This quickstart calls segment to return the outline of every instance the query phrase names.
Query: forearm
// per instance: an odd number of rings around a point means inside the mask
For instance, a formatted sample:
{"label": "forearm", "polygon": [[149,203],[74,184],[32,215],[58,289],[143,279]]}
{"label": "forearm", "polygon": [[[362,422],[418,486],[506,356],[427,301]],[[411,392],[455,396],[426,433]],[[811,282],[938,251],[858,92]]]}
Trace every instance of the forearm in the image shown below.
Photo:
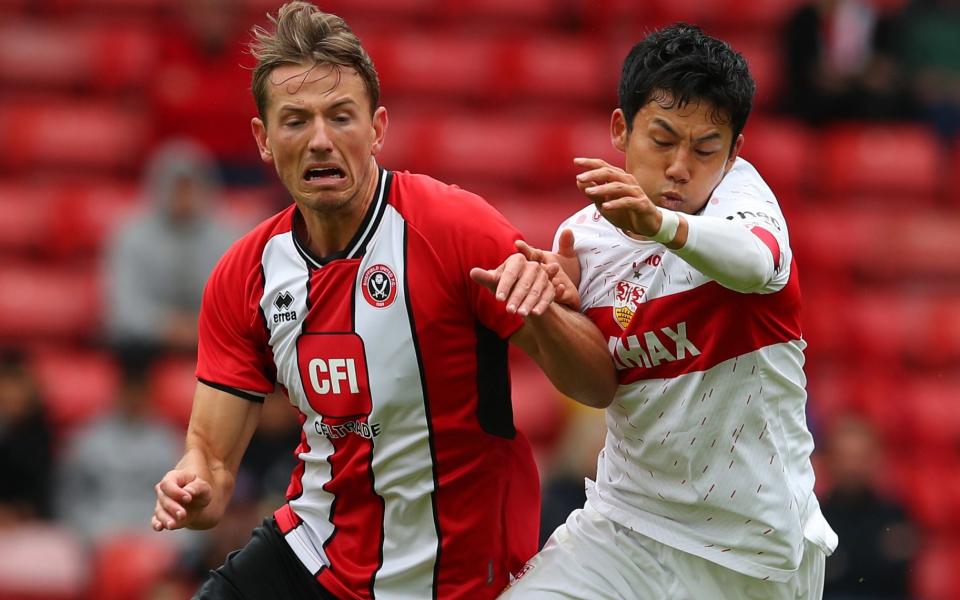
{"label": "forearm", "polygon": [[190,511],[189,517],[185,525],[188,529],[208,529],[214,527],[220,520],[224,514],[234,491],[236,474],[224,461],[216,459],[210,452],[208,447],[194,436],[188,434],[187,449],[183,457],[176,466],[177,469],[184,469],[195,473],[202,479],[210,484],[211,490],[211,498],[209,503],[200,510]]}
{"label": "forearm", "polygon": [[667,244],[668,248],[698,271],[727,288],[740,292],[753,292],[762,290],[774,277],[776,266],[770,249],[753,233],[737,223],[723,219],[692,215],[681,215],[685,221],[686,239],[681,248],[671,248],[676,244]]}
{"label": "forearm", "polygon": [[520,345],[535,360],[557,389],[580,403],[593,407],[604,408],[610,404],[617,388],[616,370],[606,344],[600,332],[587,317],[554,303],[540,316],[527,318],[520,334]]}

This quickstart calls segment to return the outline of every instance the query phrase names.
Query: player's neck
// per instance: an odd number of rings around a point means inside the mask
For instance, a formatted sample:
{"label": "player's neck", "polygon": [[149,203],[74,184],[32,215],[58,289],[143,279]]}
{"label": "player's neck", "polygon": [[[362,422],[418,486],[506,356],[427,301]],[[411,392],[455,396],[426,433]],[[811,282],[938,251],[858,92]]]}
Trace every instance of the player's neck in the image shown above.
{"label": "player's neck", "polygon": [[299,206],[302,219],[302,228],[298,228],[296,233],[302,244],[316,256],[325,257],[344,250],[355,236],[369,209],[374,197],[379,177],[379,169],[376,164],[356,197],[339,210],[329,211],[319,211]]}

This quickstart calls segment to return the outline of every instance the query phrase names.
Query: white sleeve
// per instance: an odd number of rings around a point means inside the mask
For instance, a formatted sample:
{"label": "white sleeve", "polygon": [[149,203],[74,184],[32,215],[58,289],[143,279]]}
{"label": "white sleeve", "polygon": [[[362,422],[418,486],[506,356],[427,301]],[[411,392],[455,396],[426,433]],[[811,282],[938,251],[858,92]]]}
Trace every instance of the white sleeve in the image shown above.
{"label": "white sleeve", "polygon": [[705,216],[683,215],[688,224],[689,231],[687,241],[683,247],[673,252],[704,275],[724,286],[737,292],[748,293],[769,291],[768,286],[773,280],[779,265],[774,265],[774,255],[764,242],[755,234],[741,225],[725,219]]}
{"label": "white sleeve", "polygon": [[689,226],[688,238],[683,248],[673,252],[703,274],[727,288],[744,293],[772,293],[782,289],[789,279],[792,257],[786,224],[774,195],[753,166],[739,157],[733,169],[727,174],[700,215],[683,215]]}

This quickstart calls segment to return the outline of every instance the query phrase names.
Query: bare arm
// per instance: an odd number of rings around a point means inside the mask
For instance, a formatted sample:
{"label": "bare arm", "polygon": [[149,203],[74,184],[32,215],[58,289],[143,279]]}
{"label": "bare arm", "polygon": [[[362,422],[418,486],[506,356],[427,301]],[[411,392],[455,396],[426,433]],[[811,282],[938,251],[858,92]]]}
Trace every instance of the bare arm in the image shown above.
{"label": "bare arm", "polygon": [[510,338],[537,363],[559,391],[585,405],[598,408],[605,408],[610,405],[617,388],[616,370],[609,351],[601,333],[589,319],[581,314],[553,302],[540,316],[532,315],[525,318],[524,325]]}
{"label": "bare arm", "polygon": [[186,439],[185,453],[174,469],[168,472],[156,486],[157,502],[151,523],[154,530],[186,528],[193,529],[206,529],[215,526],[224,513],[233,491],[237,472],[243,455],[257,426],[262,405],[213,388],[198,382]]}
{"label": "bare arm", "polygon": [[534,359],[559,391],[588,406],[603,408],[610,404],[617,387],[616,371],[608,349],[599,330],[589,319],[554,302],[555,290],[551,280],[560,270],[557,264],[543,265],[518,253],[511,256],[496,270],[473,269],[470,276],[507,304],[507,311],[524,315],[524,324],[510,339]]}

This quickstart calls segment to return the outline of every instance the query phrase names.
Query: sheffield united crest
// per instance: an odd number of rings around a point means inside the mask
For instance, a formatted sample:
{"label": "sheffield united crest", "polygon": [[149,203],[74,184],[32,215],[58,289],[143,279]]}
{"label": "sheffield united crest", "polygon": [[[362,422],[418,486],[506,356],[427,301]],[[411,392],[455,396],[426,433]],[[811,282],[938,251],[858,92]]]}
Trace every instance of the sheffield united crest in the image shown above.
{"label": "sheffield united crest", "polygon": [[395,300],[397,293],[397,280],[395,274],[387,265],[377,264],[368,268],[364,273],[361,282],[362,292],[365,299],[370,305],[376,308],[384,308],[390,306]]}

